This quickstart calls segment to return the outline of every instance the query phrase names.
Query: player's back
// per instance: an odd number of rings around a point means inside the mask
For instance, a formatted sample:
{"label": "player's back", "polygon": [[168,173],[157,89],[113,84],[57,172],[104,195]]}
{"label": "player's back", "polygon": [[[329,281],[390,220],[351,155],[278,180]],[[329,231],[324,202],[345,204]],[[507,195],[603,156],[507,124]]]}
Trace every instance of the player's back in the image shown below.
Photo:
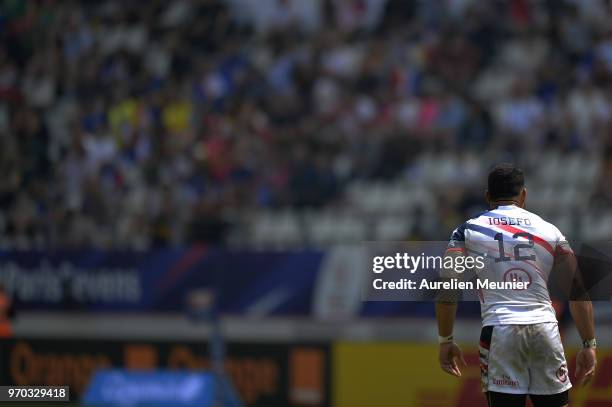
{"label": "player's back", "polygon": [[479,292],[481,300],[481,311],[484,325],[529,324],[556,321],[547,286],[548,277],[553,266],[555,253],[564,243],[565,239],[555,226],[545,221],[537,215],[514,205],[506,205],[495,208],[469,220],[454,231],[452,240],[461,241],[469,254],[483,254],[486,260],[484,269],[479,272],[479,280],[498,283],[519,282],[528,283],[526,289],[516,289],[482,288]]}

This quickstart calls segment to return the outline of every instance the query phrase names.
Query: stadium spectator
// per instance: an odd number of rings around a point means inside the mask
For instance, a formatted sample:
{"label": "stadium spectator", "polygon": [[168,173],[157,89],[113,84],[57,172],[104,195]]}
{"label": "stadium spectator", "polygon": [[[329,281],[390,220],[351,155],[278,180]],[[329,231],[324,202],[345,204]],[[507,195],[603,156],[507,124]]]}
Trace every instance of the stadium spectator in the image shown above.
{"label": "stadium spectator", "polygon": [[[413,2],[350,0],[325,0],[309,2],[272,1],[257,11],[239,1],[206,0],[150,1],[145,8],[131,2],[69,2],[16,0],[4,2],[0,12],[0,202],[0,232],[3,244],[24,247],[58,246],[146,247],[161,244],[177,245],[200,239],[221,244],[242,223],[235,214],[255,209],[340,207],[348,184],[360,179],[392,179],[409,173],[419,183],[423,172],[413,171],[421,154],[444,152],[465,160],[459,151],[477,152],[483,163],[545,149],[603,156],[610,135],[610,80],[612,73],[612,37],[606,23],[612,16],[611,8],[605,1],[575,2]],[[422,225],[419,217],[413,231],[433,240],[447,234]],[[610,200],[603,178],[594,201]],[[463,217],[446,206],[439,207],[440,217]],[[469,183],[457,192],[469,202]]]}

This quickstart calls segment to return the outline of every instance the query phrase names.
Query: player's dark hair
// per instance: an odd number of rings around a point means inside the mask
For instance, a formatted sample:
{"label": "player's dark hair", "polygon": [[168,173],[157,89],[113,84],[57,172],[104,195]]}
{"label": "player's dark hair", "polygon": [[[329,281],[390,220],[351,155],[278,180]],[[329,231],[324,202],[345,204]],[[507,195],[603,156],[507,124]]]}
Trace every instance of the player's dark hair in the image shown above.
{"label": "player's dark hair", "polygon": [[524,176],[523,171],[512,164],[502,163],[493,167],[488,176],[488,189],[491,199],[495,199],[512,198],[518,196],[524,185]]}

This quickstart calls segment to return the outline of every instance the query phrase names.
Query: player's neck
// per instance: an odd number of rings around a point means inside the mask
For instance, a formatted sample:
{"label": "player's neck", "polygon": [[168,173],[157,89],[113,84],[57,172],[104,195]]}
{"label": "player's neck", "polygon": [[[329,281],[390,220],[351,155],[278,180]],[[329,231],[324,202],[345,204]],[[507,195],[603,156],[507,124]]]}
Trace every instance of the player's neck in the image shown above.
{"label": "player's neck", "polygon": [[490,202],[490,209],[495,209],[500,206],[514,206],[521,207],[520,203],[516,200],[497,200],[499,201],[494,201]]}

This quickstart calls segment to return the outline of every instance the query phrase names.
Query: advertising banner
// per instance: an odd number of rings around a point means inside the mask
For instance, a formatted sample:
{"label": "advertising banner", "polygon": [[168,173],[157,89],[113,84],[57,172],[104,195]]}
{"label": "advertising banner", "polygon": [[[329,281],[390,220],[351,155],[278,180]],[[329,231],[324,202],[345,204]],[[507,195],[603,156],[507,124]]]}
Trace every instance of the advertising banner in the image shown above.
{"label": "advertising banner", "polygon": [[[320,320],[350,319],[354,317],[405,316],[433,317],[433,308],[430,303],[406,303],[401,301],[363,302],[361,291],[364,257],[359,247],[339,247],[325,251],[305,250],[287,252],[269,251],[232,251],[200,245],[177,249],[163,249],[143,252],[127,251],[56,251],[52,252],[0,251],[0,282],[14,302],[17,311],[116,312],[186,312],[186,299],[192,289],[211,289],[217,294],[219,311],[226,314],[269,316],[313,316]],[[478,316],[478,304],[466,304],[469,315]]]}
{"label": "advertising banner", "polygon": [[215,386],[214,377],[209,373],[196,373],[164,371],[129,371],[121,369],[110,369],[97,372],[92,379],[85,394],[80,401],[83,406],[148,407],[212,407],[215,399]]}
{"label": "advertising banner", "polygon": [[[125,368],[136,371],[152,371],[156,369],[203,371],[210,368],[207,344],[198,342],[77,340],[21,339],[0,341],[0,382],[4,384],[21,385],[70,385],[70,395],[80,398],[95,372],[102,369]],[[320,343],[242,343],[228,343],[225,368],[242,400],[250,406],[329,406],[330,388],[330,366],[329,345]]]}
{"label": "advertising banner", "polygon": [[[438,365],[438,346],[434,344],[386,343],[345,343],[334,344],[333,375],[334,394],[333,403],[335,407],[363,407],[376,405],[382,407],[486,407],[486,401],[481,391],[478,349],[474,346],[462,346],[468,367],[462,369],[462,378],[457,378],[444,373]],[[598,349],[598,371],[593,381],[587,387],[575,386],[570,391],[570,405],[578,407],[603,407],[612,405],[612,349]],[[570,380],[574,381],[576,349],[568,349],[567,354],[570,376]]]}
{"label": "advertising banner", "polygon": [[201,288],[212,288],[217,294],[219,310],[224,313],[245,314],[256,313],[270,315],[304,315],[310,313],[313,289],[324,253],[313,251],[305,251],[288,253],[274,252],[229,252],[225,250],[198,245],[182,249],[168,249],[144,252],[101,251],[49,252],[0,252],[0,282],[14,302],[17,310],[116,311],[144,312],[155,311],[184,311],[189,290]]}

